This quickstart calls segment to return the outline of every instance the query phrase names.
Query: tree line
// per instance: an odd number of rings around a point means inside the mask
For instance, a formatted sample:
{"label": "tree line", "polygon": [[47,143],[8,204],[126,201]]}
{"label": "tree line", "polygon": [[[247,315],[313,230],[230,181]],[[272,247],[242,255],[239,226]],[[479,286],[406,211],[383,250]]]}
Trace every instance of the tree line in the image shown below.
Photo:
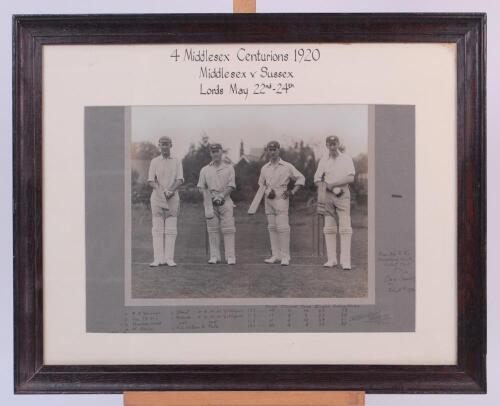
{"label": "tree line", "polygon": [[[191,144],[188,151],[182,160],[184,175],[184,185],[180,188],[181,199],[185,201],[201,201],[202,198],[196,187],[201,169],[211,161],[209,146],[209,137],[204,135],[197,144]],[[302,191],[296,197],[301,200],[309,200],[315,196],[316,187],[313,180],[317,165],[317,160],[313,148],[301,141],[286,147],[282,146],[280,155],[282,159],[294,165],[305,177],[306,183]],[[248,201],[252,199],[258,187],[258,180],[261,168],[267,161],[265,153],[262,157],[247,159],[242,146],[239,161],[234,162],[236,180],[236,189],[231,195],[234,201]],[[366,154],[361,154],[353,158],[357,176],[351,187],[355,198],[361,204],[366,204],[366,183],[364,179],[358,179],[359,175],[368,172],[368,158]],[[137,203],[148,203],[151,190],[147,182],[139,182],[139,174],[133,169],[132,174],[132,202]],[[131,144],[131,158],[137,160],[150,160],[159,154],[158,148],[150,142],[140,142]]]}

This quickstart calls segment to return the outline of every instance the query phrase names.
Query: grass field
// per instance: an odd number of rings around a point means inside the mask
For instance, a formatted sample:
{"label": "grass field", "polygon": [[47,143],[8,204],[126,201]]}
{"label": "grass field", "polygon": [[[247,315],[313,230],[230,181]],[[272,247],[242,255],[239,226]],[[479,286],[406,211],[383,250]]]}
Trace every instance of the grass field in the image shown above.
{"label": "grass field", "polygon": [[[314,208],[301,203],[292,206],[290,211],[291,239],[291,263],[288,267],[264,264],[263,260],[270,255],[270,251],[266,217],[262,208],[253,217],[246,214],[248,204],[240,203],[235,208],[237,265],[231,266],[224,264],[208,265],[206,226],[201,203],[183,203],[178,220],[178,233],[175,256],[177,267],[170,268],[165,266],[154,268],[148,266],[152,259],[151,210],[142,206],[134,206],[132,210],[132,297],[137,298],[264,298],[268,297],[285,298],[358,298],[367,296],[367,216],[366,207],[352,209],[353,236],[352,241],[352,271],[343,271],[340,267],[330,268],[321,267],[326,260],[322,238],[322,225],[319,233],[313,232]],[[317,238],[318,234],[321,239],[318,245]]]}

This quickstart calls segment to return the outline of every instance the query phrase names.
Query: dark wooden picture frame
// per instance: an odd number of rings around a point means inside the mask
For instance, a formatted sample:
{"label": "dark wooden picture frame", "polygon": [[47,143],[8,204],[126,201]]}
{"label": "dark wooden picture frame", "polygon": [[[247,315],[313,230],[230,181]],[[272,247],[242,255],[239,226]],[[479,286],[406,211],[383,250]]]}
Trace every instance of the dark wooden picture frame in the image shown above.
{"label": "dark wooden picture frame", "polygon": [[[134,390],[362,390],[371,393],[486,393],[486,120],[485,116],[486,16],[481,14],[278,14],[170,15],[14,16],[13,20],[14,174],[14,269],[15,393],[117,393]],[[44,45],[66,44],[240,43],[316,42],[405,43],[438,42],[456,44],[457,50],[457,158],[457,287],[457,365],[179,365],[175,366],[141,365],[44,365],[43,298],[42,139],[42,49]]]}

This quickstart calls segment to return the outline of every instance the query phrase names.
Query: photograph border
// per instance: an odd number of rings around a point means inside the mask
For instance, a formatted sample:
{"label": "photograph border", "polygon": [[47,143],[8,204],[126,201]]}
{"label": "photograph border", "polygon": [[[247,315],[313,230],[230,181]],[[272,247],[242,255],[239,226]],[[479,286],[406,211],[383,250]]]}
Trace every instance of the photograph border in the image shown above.
{"label": "photograph border", "polygon": [[[287,14],[65,15],[21,15],[13,17],[13,107],[14,285],[14,372],[16,393],[120,393],[126,390],[361,390],[371,393],[486,393],[486,14],[407,14]],[[362,43],[452,43],[457,47],[457,138],[457,365],[440,365],[45,365],[43,353],[43,291],[42,144],[42,50],[44,45],[215,43],[289,43],[293,42]]]}
{"label": "photograph border", "polygon": [[[366,284],[366,294],[358,296],[320,296],[288,296],[281,294],[276,294],[274,297],[254,295],[228,296],[228,297],[220,295],[195,297],[191,295],[184,297],[155,296],[151,297],[144,296],[134,297],[132,293],[134,274],[133,255],[126,259],[125,264],[125,306],[131,307],[138,306],[164,307],[170,306],[270,306],[358,306],[375,305],[375,296],[376,284],[375,259],[370,263],[368,251],[372,250],[375,251],[375,238],[370,236],[367,230],[367,240],[363,248],[366,252],[365,258],[366,264],[366,278],[363,279]],[[133,141],[134,133],[133,125],[134,117],[134,110],[146,110],[152,107],[156,110],[160,109],[164,111],[171,109],[190,111],[190,116],[198,109],[205,109],[215,114],[228,109],[232,112],[235,107],[240,111],[254,110],[254,114],[259,115],[255,111],[265,108],[267,112],[275,108],[282,109],[288,107],[292,109],[303,108],[313,109],[318,108],[342,109],[354,107],[358,112],[360,107],[366,110],[364,117],[366,121],[366,133],[364,136],[365,149],[357,153],[364,153],[371,162],[368,172],[369,180],[367,181],[371,184],[375,182],[374,157],[375,159],[375,138],[374,129],[370,129],[370,119],[368,118],[370,109],[375,109],[377,105],[367,104],[352,105],[346,104],[328,103],[306,104],[287,104],[283,102],[282,103],[272,104],[262,103],[264,104],[240,105],[236,104],[200,105],[185,105],[139,106],[141,105],[123,106],[128,112],[125,114],[127,123],[124,127],[129,127],[125,132],[125,137],[129,138],[125,142],[125,152],[126,160],[125,179],[128,179],[132,170],[132,165],[130,161],[130,150],[132,142],[142,142],[138,140]],[[314,259],[315,255],[318,259],[322,256],[326,256],[326,245],[320,248],[320,244],[325,245],[324,241],[316,236],[317,247],[312,247],[313,254],[310,254]],[[245,207],[245,212],[244,216],[247,216],[246,210],[250,205],[255,194],[255,190],[252,195],[248,195],[246,199],[234,200],[234,196],[231,194],[235,206]],[[132,215],[132,209],[130,205],[131,194],[131,190],[125,192],[125,200],[129,207],[125,211],[130,210],[130,213],[126,214],[126,222],[131,223]],[[178,239],[175,247],[176,258],[181,257],[181,260],[176,259],[178,265],[183,266],[182,255],[178,253],[181,249]],[[245,234],[239,228],[240,215],[234,214],[237,228],[237,234],[241,233],[239,238],[244,240]],[[292,146],[286,144],[287,141],[282,139],[277,135],[269,139],[275,139],[282,143],[281,148],[282,150]],[[134,229],[130,223],[130,229],[125,232],[130,234],[131,241],[127,243],[131,245],[130,250],[134,249],[133,235]],[[239,257],[241,255],[238,249],[236,251],[238,259],[237,264],[233,267],[236,275],[240,272],[239,267],[241,263]],[[259,171],[270,159],[264,154],[259,161],[260,165]],[[365,206],[368,211],[372,211],[371,216],[375,217],[374,211],[374,204],[367,201]],[[176,150],[177,142],[176,136],[172,136],[174,148],[173,156],[179,159],[180,155],[176,155],[177,149]],[[298,255],[292,251],[292,265],[295,265],[297,257],[309,255],[302,253]],[[181,211],[185,210],[185,205],[189,202],[183,198],[180,193]],[[323,234],[323,225],[316,224],[315,232]],[[248,142],[255,142],[255,140],[246,139],[240,135],[241,141],[245,143],[246,148],[248,148]],[[227,148],[227,144],[221,140],[221,136],[219,133],[215,139]],[[325,151],[320,152],[316,156],[316,166]],[[236,173],[236,179],[238,179],[237,159],[234,159],[234,166]],[[310,146],[311,139],[306,138],[300,141],[304,141],[306,146]],[[294,210],[298,201],[294,199],[293,203],[289,203]],[[208,240],[204,240],[204,249],[208,250]],[[366,227],[368,231],[369,215],[367,213],[366,218]],[[265,247],[270,251],[265,253],[271,255],[269,241]],[[261,201],[261,207],[257,211],[264,211],[264,203]],[[357,248],[352,248],[352,257],[354,258]],[[345,144],[349,136],[343,136],[342,139]],[[360,266],[357,262],[353,269],[359,270]],[[103,108],[102,106],[94,107],[87,106],[86,109],[99,108]],[[267,239],[267,226],[265,226],[264,234]],[[290,268],[286,268],[288,274],[294,274],[290,270]],[[412,108],[414,120],[414,106],[404,106]],[[410,142],[414,145],[414,133]],[[150,194],[145,196],[149,204]],[[355,159],[356,155],[351,153],[349,156]],[[290,212],[290,223],[294,220]],[[250,218],[256,219],[256,215],[252,214]],[[369,143],[372,143],[371,147],[374,151],[370,151]],[[87,278],[89,274],[89,269],[87,263]],[[258,175],[254,180],[257,186]],[[333,281],[335,274],[330,272]],[[317,214],[314,214],[316,220],[319,220]],[[209,254],[207,250],[204,255],[208,257]],[[414,156],[414,149],[409,153]],[[201,202],[198,210],[202,211]],[[233,192],[239,190],[237,185]],[[252,265],[262,265],[259,263],[252,263]],[[178,229],[181,230],[182,226],[178,224]],[[186,185],[187,180],[185,180],[182,186]],[[146,221],[149,228],[150,220]],[[194,140],[192,140],[192,145],[196,145]],[[204,275],[202,280],[206,280],[206,275]],[[323,141],[322,137],[315,136],[321,139],[321,143]],[[311,205],[314,210],[316,205]],[[254,122],[260,122],[256,118]],[[372,185],[372,193],[375,187]],[[205,226],[205,220],[201,223]],[[176,118],[178,123],[180,118]],[[226,121],[227,118],[224,119],[220,121]],[[286,159],[282,155],[281,159]],[[91,210],[87,210],[87,215]],[[207,234],[204,238],[209,238]],[[264,141],[260,144],[265,145]],[[255,147],[255,144],[249,147]],[[250,265],[245,262],[244,265]],[[93,164],[88,167],[92,168]],[[147,211],[150,212],[149,206]],[[148,168],[150,163],[148,160]],[[371,220],[375,223],[374,219]]]}

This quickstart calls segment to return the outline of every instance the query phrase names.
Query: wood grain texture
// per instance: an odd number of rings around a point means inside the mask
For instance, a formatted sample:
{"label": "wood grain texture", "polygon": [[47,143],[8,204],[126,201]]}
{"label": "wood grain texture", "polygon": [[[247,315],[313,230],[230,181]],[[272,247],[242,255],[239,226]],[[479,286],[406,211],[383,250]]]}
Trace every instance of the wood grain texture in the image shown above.
{"label": "wood grain texture", "polygon": [[255,13],[256,11],[256,0],[233,0],[233,12],[236,13]]}
{"label": "wood grain texture", "polygon": [[[292,14],[156,15],[101,15],[13,16],[13,129],[14,241],[14,335],[15,393],[121,393],[125,391],[255,390],[349,390],[375,393],[484,393],[486,389],[486,88],[486,16],[482,14]],[[87,365],[52,366],[43,364],[43,313],[42,124],[42,46],[49,44],[87,44],[240,43],[318,42],[333,43],[367,42],[436,42],[457,44],[457,202],[458,364],[445,366],[375,365]]]}
{"label": "wood grain texture", "polygon": [[213,391],[185,392],[174,391],[170,392],[124,392],[124,406],[364,406],[365,392],[343,391],[266,391]]}

